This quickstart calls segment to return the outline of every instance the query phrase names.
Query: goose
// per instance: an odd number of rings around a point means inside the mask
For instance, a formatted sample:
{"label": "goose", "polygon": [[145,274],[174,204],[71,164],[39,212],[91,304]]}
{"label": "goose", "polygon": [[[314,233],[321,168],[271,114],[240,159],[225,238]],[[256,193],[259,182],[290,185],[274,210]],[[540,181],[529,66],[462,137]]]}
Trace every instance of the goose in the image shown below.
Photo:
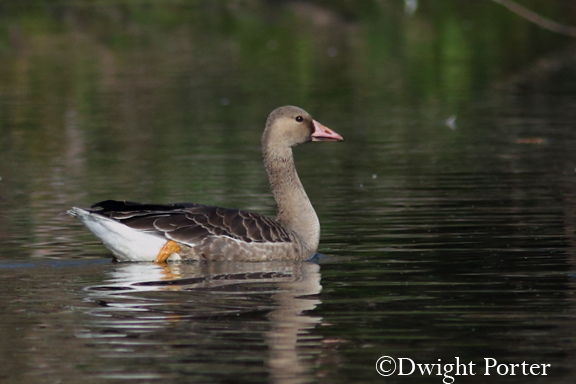
{"label": "goose", "polygon": [[315,120],[303,109],[293,106],[283,106],[272,111],[268,117],[262,138],[262,150],[265,167],[277,206],[277,217],[271,218],[257,213],[193,203],[161,204],[143,204],[126,201],[107,200],[92,205],[90,209],[74,207],[67,211],[69,215],[78,219],[110,250],[117,261],[152,261],[159,263],[176,260],[266,261],[289,260],[308,260],[316,254],[320,236],[320,224],[315,211],[296,172],[292,148],[309,141],[323,141],[336,142],[343,141],[343,137]]}

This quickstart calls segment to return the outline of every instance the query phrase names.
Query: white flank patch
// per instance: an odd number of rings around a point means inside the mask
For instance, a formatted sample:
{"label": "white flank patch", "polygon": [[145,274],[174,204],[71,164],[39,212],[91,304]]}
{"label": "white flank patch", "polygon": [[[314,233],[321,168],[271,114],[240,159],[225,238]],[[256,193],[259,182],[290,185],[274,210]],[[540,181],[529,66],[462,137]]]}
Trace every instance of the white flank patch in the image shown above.
{"label": "white flank patch", "polygon": [[[164,245],[168,239],[157,235],[132,229],[114,220],[101,215],[91,213],[81,208],[74,207],[68,213],[73,216],[76,216],[95,236],[99,238],[108,249],[121,261],[154,261],[157,257],[160,250]],[[172,260],[179,259],[179,255],[174,254],[169,258]]]}

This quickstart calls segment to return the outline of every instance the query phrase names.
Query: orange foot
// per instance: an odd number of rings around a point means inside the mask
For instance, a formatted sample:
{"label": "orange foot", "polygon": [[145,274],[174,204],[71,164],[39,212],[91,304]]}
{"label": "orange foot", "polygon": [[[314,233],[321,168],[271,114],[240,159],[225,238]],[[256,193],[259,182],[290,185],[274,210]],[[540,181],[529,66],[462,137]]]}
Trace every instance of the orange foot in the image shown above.
{"label": "orange foot", "polygon": [[169,240],[162,248],[159,252],[157,257],[155,261],[157,263],[161,263],[166,261],[171,254],[175,253],[180,252],[180,248],[178,244],[175,242],[171,240]]}

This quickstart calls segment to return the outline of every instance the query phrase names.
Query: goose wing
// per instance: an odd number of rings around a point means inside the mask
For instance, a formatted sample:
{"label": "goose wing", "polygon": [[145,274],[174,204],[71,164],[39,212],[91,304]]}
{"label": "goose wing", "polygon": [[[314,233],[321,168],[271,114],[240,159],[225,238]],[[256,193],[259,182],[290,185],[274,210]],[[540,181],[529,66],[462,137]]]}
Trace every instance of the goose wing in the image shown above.
{"label": "goose wing", "polygon": [[262,215],[246,211],[189,203],[169,204],[165,205],[153,204],[141,204],[133,202],[124,201],[106,200],[93,205],[91,212],[108,217],[136,230],[153,233],[164,236],[168,239],[192,246],[196,245],[206,238],[213,237],[227,237],[246,242],[255,242],[259,243],[270,242],[290,242],[289,234],[279,223],[272,219]]}

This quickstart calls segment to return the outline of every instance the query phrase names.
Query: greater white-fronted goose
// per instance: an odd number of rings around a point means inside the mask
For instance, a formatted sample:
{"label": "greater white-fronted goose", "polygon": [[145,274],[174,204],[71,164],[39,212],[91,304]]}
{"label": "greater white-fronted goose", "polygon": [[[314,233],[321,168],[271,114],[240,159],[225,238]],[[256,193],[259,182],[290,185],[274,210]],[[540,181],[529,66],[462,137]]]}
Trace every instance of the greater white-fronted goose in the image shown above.
{"label": "greater white-fronted goose", "polygon": [[150,261],[163,262],[169,259],[252,261],[295,260],[307,260],[315,254],[319,243],[320,231],[319,221],[295,169],[292,147],[311,141],[342,141],[343,137],[314,120],[305,110],[293,106],[286,106],[275,109],[268,117],[262,139],[262,152],[272,191],[277,204],[278,216],[274,219],[255,213],[239,210],[188,203],[161,205],[109,200],[94,204],[91,209],[73,208],[67,213],[77,218],[97,236],[119,261]]}

